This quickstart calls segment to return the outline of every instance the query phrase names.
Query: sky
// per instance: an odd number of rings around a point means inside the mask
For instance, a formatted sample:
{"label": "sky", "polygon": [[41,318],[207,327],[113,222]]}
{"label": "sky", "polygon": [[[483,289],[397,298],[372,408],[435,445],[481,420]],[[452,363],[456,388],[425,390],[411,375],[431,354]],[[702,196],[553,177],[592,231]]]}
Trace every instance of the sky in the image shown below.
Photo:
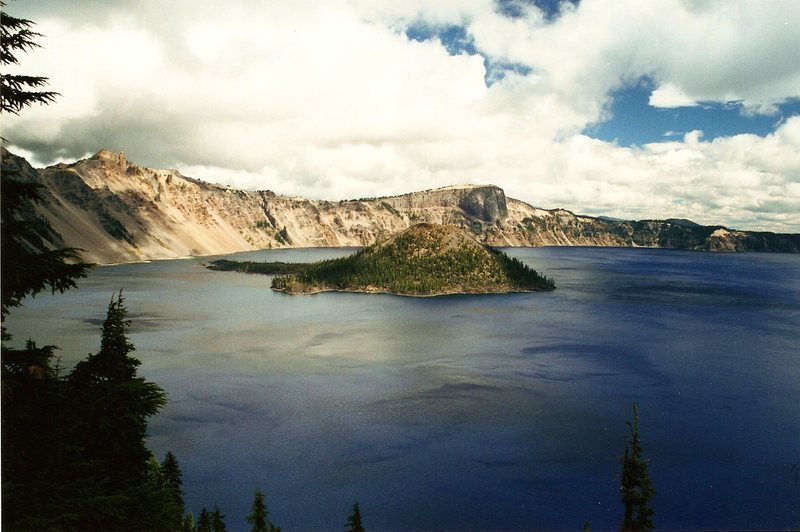
{"label": "sky", "polygon": [[800,233],[800,2],[793,0],[506,0],[324,0],[199,2],[186,0],[20,0],[8,2],[7,12],[36,21],[42,48],[20,56],[19,73],[49,76],[51,89],[60,93],[57,103],[2,117],[2,132],[10,149],[40,166],[87,157],[103,148],[124,152],[129,160],[144,166],[176,169],[185,175],[241,188],[330,200],[388,195],[463,183],[496,184],[510,196],[544,208],[565,208],[577,213],[631,219],[675,217],[736,228]]}

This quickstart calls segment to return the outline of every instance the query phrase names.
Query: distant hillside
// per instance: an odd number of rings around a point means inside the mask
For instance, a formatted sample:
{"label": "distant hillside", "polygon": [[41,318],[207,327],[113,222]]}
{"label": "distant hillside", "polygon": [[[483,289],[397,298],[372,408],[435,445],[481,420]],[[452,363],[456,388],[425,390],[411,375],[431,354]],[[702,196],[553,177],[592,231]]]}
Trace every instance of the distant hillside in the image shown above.
{"label": "distant hillside", "polygon": [[381,243],[367,247],[350,256],[308,264],[264,263],[239,263],[232,261],[218,261],[209,268],[255,273],[284,274],[273,279],[272,288],[294,294],[328,291],[349,291],[390,293],[406,295],[424,295],[498,293],[555,289],[554,283],[517,260],[479,243],[462,229],[452,226],[417,224]]}
{"label": "distant hillside", "polygon": [[420,222],[455,225],[473,234],[478,241],[494,246],[588,246],[657,247],[694,250],[800,252],[800,235],[739,231],[717,226],[699,226],[685,220],[622,221],[577,215],[562,209],[545,210],[505,196],[503,190],[493,185],[461,185],[389,197],[334,202],[281,196],[269,191],[250,192],[212,184],[187,177],[174,170],[149,169],[129,162],[123,154],[102,150],[89,159],[34,170],[27,161],[2,149],[3,172],[14,168],[23,179],[43,184],[45,202],[35,208],[41,227],[46,227],[43,236],[51,245],[84,248],[87,262],[109,263],[227,253],[265,248],[367,246]]}

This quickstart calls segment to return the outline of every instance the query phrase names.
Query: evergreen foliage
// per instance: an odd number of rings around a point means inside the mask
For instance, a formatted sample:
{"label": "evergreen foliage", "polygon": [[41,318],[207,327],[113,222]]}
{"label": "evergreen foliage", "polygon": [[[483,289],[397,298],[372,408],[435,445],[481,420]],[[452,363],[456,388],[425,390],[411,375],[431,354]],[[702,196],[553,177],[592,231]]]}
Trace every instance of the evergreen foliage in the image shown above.
{"label": "evergreen foliage", "polygon": [[[182,515],[175,503],[170,488],[165,479],[161,467],[155,456],[151,454],[148,464],[147,479],[143,485],[139,486],[140,492],[135,495],[135,504],[139,507],[123,518],[128,523],[140,523],[149,530],[172,531],[179,530],[182,525]],[[127,525],[118,526],[118,530],[124,530]],[[101,527],[107,527],[104,522]]]}
{"label": "evergreen foliage", "polygon": [[[0,109],[4,113],[9,112],[17,115],[22,109],[35,103],[46,104],[54,102],[58,92],[38,90],[47,85],[48,78],[39,76],[19,75],[5,73],[0,76]],[[26,52],[41,46],[34,40],[42,35],[31,30],[34,24],[32,21],[11,16],[3,10],[0,14],[0,30],[2,42],[0,49],[0,63],[4,65],[19,64],[17,56],[18,52]],[[0,2],[0,7],[5,7],[5,2]]]}
{"label": "evergreen foliage", "polygon": [[124,299],[121,294],[111,301],[103,328],[100,352],[79,363],[66,379],[60,374],[58,363],[53,361],[54,346],[38,347],[30,340],[24,350],[4,349],[2,370],[3,402],[2,430],[3,442],[3,527],[13,530],[128,530],[132,528],[152,530],[176,530],[181,524],[182,507],[175,498],[175,479],[181,476],[176,459],[162,467],[145,445],[147,419],[164,404],[164,394],[159,388],[136,375],[137,360],[130,356],[133,346],[127,338]]}
{"label": "evergreen foliage", "polygon": [[256,489],[255,492],[250,514],[247,517],[247,522],[252,525],[251,530],[253,532],[280,532],[280,527],[277,527],[270,522],[268,518],[269,513],[266,507],[263,494],[260,489]]}
{"label": "evergreen foliage", "polygon": [[349,517],[345,526],[345,532],[366,532],[362,524],[362,520],[358,503],[357,502],[353,504],[351,513]]}
{"label": "evergreen foliage", "polygon": [[224,521],[225,515],[221,513],[220,509],[215,505],[214,511],[210,514],[211,520],[211,532],[226,532],[226,526]]}
{"label": "evergreen foliage", "polygon": [[367,247],[350,256],[316,263],[292,275],[274,278],[272,288],[292,292],[311,292],[325,290],[377,291],[411,295],[430,295],[452,293],[490,293],[535,290],[547,290],[555,288],[554,283],[517,260],[508,257],[500,251],[487,249],[454,227],[419,224],[395,236],[387,242]]}
{"label": "evergreen foliage", "polygon": [[182,484],[183,486],[182,475],[176,456],[170,451],[168,451],[160,467],[162,481],[172,504],[172,518],[169,520],[175,523],[176,527],[180,528],[184,520],[184,506]]}
{"label": "evergreen foliage", "polygon": [[251,273],[269,275],[281,275],[295,273],[299,273],[310,265],[305,263],[267,262],[245,261],[235,261],[223,259],[213,261],[206,266],[208,269],[220,271],[235,271],[243,273]]}
{"label": "evergreen foliage", "polygon": [[145,480],[144,473],[151,454],[145,445],[147,419],[156,414],[166,403],[166,395],[157,385],[137,376],[137,368],[141,362],[129,354],[135,349],[126,334],[129,324],[121,290],[116,299],[112,298],[108,306],[107,316],[103,324],[100,351],[77,364],[69,376],[70,390],[78,434],[84,434],[83,445],[88,456],[97,461],[113,489],[123,491],[139,485]]}
{"label": "evergreen foliage", "polygon": [[367,247],[350,256],[307,264],[275,262],[240,262],[225,260],[214,261],[208,268],[220,270],[277,275],[272,282],[272,288],[294,293],[336,290],[378,292],[412,295],[429,295],[459,293],[498,293],[516,291],[551,290],[555,288],[553,281],[541,275],[517,259],[509,257],[501,251],[483,246],[455,227],[418,224],[385,242]]}
{"label": "evergreen foliage", "polygon": [[653,530],[652,516],[654,512],[648,505],[655,492],[647,471],[647,462],[644,458],[639,435],[638,419],[638,408],[634,401],[633,406],[633,422],[627,422],[630,432],[629,438],[622,461],[621,499],[624,505],[624,516],[621,528],[622,532],[644,532]]}
{"label": "evergreen foliage", "polygon": [[[33,205],[42,201],[40,184],[21,181],[15,169],[3,167],[0,177],[0,210],[2,233],[2,317],[4,321],[11,308],[20,306],[23,299],[29,295],[34,295],[48,288],[53,292],[63,292],[76,286],[75,280],[86,276],[88,270],[92,265],[80,261],[79,250],[75,248],[50,249],[37,231],[36,217]],[[4,340],[10,339],[4,334]]]}
{"label": "evergreen foliage", "polygon": [[[73,466],[78,460],[79,450],[65,444],[69,439],[69,424],[64,421],[65,384],[52,364],[54,346],[37,347],[30,339],[24,349],[16,349],[4,346],[2,360],[2,470],[2,529],[32,530],[70,527],[74,522],[74,511],[69,502],[69,493],[63,482],[73,476]],[[82,492],[85,486],[72,485],[72,489]],[[32,502],[38,505],[36,513],[30,511]]]}
{"label": "evergreen foliage", "polygon": [[510,283],[516,288],[524,290],[552,290],[556,288],[554,281],[547,277],[540,274],[526,265],[518,259],[514,257],[510,257],[498,249],[490,248],[490,250],[497,258],[505,270]]}
{"label": "evergreen foliage", "polygon": [[[25,296],[35,294],[49,287],[53,291],[62,292],[75,286],[75,279],[84,277],[91,265],[80,261],[77,248],[49,249],[37,230],[38,222],[33,206],[42,201],[41,185],[21,180],[16,169],[4,166],[0,174],[0,211],[2,231],[1,241],[2,269],[2,310],[0,318],[4,321],[10,309],[20,305]],[[4,73],[0,77],[0,114],[10,113],[17,114],[24,108],[35,103],[46,104],[54,102],[57,92],[37,90],[47,84],[47,77],[15,75]],[[20,64],[17,55],[39,46],[34,40],[41,35],[31,29],[34,23],[30,20],[14,17],[5,12],[5,2],[0,3],[0,65]],[[11,340],[2,327],[2,337],[4,341]]]}
{"label": "evergreen foliage", "polygon": [[196,532],[212,532],[212,528],[211,513],[203,506],[199,515],[197,523]]}
{"label": "evergreen foliage", "polygon": [[[134,349],[127,337],[126,310],[122,294],[111,301],[103,328],[100,352],[79,363],[67,378],[61,374],[54,346],[39,347],[30,339],[23,350],[8,346],[9,336],[3,326],[2,387],[2,526],[9,530],[175,530],[181,520],[182,504],[175,504],[174,477],[181,478],[176,461],[168,477],[145,445],[147,420],[165,404],[165,395],[158,386],[135,375],[139,361],[129,355]],[[51,249],[43,235],[53,231],[36,213],[35,204],[43,201],[41,185],[25,180],[16,166],[8,165],[3,160],[0,208],[2,231],[2,320],[27,297],[48,288],[58,293],[74,287],[92,265],[80,261],[77,248]],[[56,92],[37,90],[47,83],[44,77],[3,74],[0,78],[0,112],[16,114],[33,103],[46,104],[55,100]],[[0,64],[18,64],[17,53],[37,47],[31,21],[10,16],[3,10],[0,14]]]}
{"label": "evergreen foliage", "polygon": [[194,519],[192,513],[188,513],[183,517],[181,529],[180,528],[181,532],[195,532],[196,530]]}
{"label": "evergreen foliage", "polygon": [[267,521],[267,512],[263,494],[260,489],[256,489],[253,502],[251,508],[251,512],[247,517],[247,522],[252,525],[251,530],[253,532],[268,532]]}

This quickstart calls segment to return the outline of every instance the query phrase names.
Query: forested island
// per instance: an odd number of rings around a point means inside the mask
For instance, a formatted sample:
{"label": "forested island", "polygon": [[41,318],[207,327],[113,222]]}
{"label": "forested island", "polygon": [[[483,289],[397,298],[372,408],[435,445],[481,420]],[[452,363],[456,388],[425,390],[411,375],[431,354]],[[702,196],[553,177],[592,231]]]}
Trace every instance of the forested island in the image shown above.
{"label": "forested island", "polygon": [[272,282],[272,289],[293,294],[305,294],[329,291],[345,291],[392,294],[414,296],[523,292],[555,289],[554,282],[521,262],[494,248],[482,245],[460,228],[453,226],[422,223],[411,227],[382,242],[366,247],[350,256],[310,263],[215,261],[208,265],[209,269],[276,275]]}

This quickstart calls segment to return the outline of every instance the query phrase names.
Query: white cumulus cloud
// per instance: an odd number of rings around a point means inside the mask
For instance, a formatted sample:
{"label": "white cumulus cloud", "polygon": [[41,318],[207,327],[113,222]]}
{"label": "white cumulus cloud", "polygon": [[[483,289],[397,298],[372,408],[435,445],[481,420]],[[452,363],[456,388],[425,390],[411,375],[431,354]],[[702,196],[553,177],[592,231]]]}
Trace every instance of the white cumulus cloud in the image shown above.
{"label": "white cumulus cloud", "polygon": [[667,82],[654,90],[653,90],[649,99],[649,104],[654,107],[665,108],[686,107],[695,106],[698,104],[693,99],[689,97],[679,88]]}
{"label": "white cumulus cloud", "polygon": [[[747,228],[800,232],[798,117],[788,117],[771,135],[705,139],[698,133],[630,149],[584,135],[585,128],[609,118],[612,91],[646,77],[654,83],[650,104],[659,107],[685,106],[699,102],[740,102],[745,113],[769,114],[787,99],[800,97],[799,31],[791,25],[800,19],[799,2],[724,2],[585,0],[551,20],[529,5],[518,18],[503,17],[492,0],[396,2],[377,0],[271,2],[232,0],[224,5],[184,1],[18,1],[6,8],[37,21],[44,48],[22,56],[22,72],[50,76],[51,87],[63,95],[56,104],[3,118],[3,136],[39,163],[81,157],[102,147],[124,151],[132,161],[151,166],[177,168],[188,175],[241,187],[332,199],[392,194],[464,182],[495,183],[514,197],[542,206],[629,218],[677,216]],[[419,24],[462,26],[478,53],[453,54],[436,38],[421,42],[407,38],[404,29]],[[486,64],[523,64],[487,87]]]}

